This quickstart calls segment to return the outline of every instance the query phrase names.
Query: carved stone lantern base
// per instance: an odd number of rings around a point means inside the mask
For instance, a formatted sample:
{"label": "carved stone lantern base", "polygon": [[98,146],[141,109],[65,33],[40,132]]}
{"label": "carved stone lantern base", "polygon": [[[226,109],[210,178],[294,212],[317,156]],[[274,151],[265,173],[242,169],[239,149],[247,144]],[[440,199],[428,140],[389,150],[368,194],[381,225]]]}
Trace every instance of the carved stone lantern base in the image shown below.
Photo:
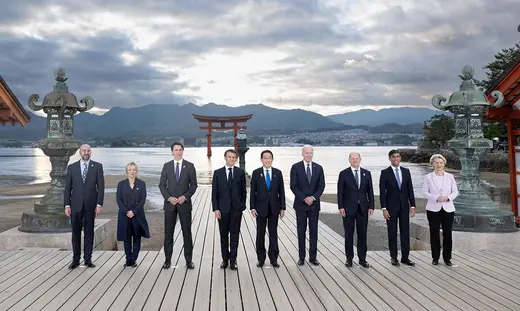
{"label": "carved stone lantern base", "polygon": [[72,139],[47,138],[40,141],[39,146],[50,159],[52,165],[52,169],[50,175],[52,179],[51,184],[47,192],[40,201],[35,203],[34,210],[25,211],[22,216],[22,223],[18,230],[25,232],[71,232],[70,219],[64,213],[64,184],[66,176],[67,168],[70,157],[75,154],[81,144],[79,141]]}

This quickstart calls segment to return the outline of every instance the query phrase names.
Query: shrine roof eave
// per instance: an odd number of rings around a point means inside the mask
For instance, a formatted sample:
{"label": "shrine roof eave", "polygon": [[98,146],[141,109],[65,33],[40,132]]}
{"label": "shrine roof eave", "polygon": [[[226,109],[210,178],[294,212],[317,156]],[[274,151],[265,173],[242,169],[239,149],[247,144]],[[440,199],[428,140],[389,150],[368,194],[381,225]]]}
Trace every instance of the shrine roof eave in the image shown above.
{"label": "shrine roof eave", "polygon": [[502,107],[510,106],[514,105],[520,98],[520,55],[502,74],[499,78],[495,80],[492,84],[485,92],[486,95],[491,102],[495,102],[495,99],[491,97],[491,93],[497,90],[501,92],[504,96],[505,105]]}
{"label": "shrine roof eave", "polygon": [[[7,123],[15,124],[17,123],[23,126],[28,123],[31,118],[18,99],[7,84],[5,80],[0,76],[0,122],[3,126]],[[5,112],[10,112],[6,115]]]}

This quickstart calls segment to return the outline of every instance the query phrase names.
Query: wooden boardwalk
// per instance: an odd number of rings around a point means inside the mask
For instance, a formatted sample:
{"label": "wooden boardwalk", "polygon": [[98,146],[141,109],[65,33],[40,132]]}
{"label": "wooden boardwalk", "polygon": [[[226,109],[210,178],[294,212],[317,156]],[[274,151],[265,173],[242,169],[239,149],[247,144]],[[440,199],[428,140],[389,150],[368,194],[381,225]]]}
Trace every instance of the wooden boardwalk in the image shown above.
{"label": "wooden boardwalk", "polygon": [[174,253],[171,270],[162,270],[164,255],[159,251],[141,252],[137,268],[123,268],[124,255],[122,251],[94,252],[93,259],[97,267],[93,269],[81,267],[72,271],[67,269],[72,256],[70,251],[37,250],[0,252],[0,310],[221,310],[294,310],[298,311],[341,310],[462,310],[520,310],[520,273],[517,268],[520,253],[490,251],[454,252],[454,267],[432,266],[429,253],[413,251],[410,258],[416,262],[416,267],[393,267],[389,261],[389,253],[382,251],[369,251],[367,261],[372,265],[368,270],[360,267],[345,268],[343,238],[321,222],[319,232],[318,259],[322,265],[317,267],[308,264],[297,266],[297,244],[295,216],[291,208],[279,223],[280,269],[273,269],[268,264],[262,269],[256,267],[255,240],[255,222],[249,213],[244,213],[238,258],[238,271],[220,269],[220,251],[218,225],[211,210],[211,187],[201,186],[194,197],[193,227],[195,270],[186,270],[182,251],[182,238],[180,225],[176,225]]}

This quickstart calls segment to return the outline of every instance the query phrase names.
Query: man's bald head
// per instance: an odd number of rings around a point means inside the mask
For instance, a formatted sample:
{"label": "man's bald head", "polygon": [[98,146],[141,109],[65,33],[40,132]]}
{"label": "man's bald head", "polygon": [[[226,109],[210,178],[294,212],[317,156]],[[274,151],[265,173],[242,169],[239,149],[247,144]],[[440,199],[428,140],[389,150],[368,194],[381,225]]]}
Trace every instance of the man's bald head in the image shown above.
{"label": "man's bald head", "polygon": [[80,146],[80,154],[81,158],[83,161],[87,161],[90,159],[91,155],[91,146],[87,144],[84,144]]}

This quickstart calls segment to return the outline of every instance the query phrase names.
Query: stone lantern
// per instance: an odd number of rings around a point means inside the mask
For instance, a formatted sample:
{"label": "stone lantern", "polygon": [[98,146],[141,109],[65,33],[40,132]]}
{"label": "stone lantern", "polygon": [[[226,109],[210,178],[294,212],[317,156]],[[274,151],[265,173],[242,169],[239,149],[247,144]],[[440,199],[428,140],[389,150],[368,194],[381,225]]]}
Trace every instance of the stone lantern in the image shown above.
{"label": "stone lantern", "polygon": [[39,202],[35,203],[34,209],[25,211],[22,216],[22,223],[18,230],[25,232],[39,232],[54,233],[71,231],[70,219],[64,214],[64,190],[67,168],[70,157],[75,154],[82,143],[74,138],[74,115],[78,112],[84,112],[90,110],[94,105],[93,99],[88,95],[79,102],[85,105],[79,105],[76,96],[68,91],[66,74],[64,69],[60,68],[55,71],[56,84],[53,91],[46,95],[41,105],[36,105],[40,96],[36,94],[31,95],[28,101],[29,108],[34,111],[43,110],[47,115],[46,137],[39,142],[39,146],[50,159],[52,169],[50,173],[51,183],[47,192]]}
{"label": "stone lantern", "polygon": [[492,201],[481,186],[479,175],[480,160],[493,146],[493,142],[483,137],[482,126],[483,117],[490,107],[500,107],[504,101],[503,93],[495,90],[491,95],[496,99],[495,103],[490,103],[484,93],[476,89],[473,83],[473,77],[474,71],[471,67],[466,65],[462,70],[460,90],[453,93],[447,103],[441,104],[448,99],[436,94],[432,99],[432,105],[436,108],[444,111],[448,110],[454,114],[455,128],[455,137],[447,142],[448,147],[458,155],[461,163],[461,172],[462,182],[459,187],[459,196],[453,201],[456,209],[454,220],[453,230],[460,231],[489,232],[510,232],[517,231],[513,214],[508,211],[500,210],[498,203]]}
{"label": "stone lantern", "polygon": [[245,133],[241,132],[236,136],[237,142],[237,146],[236,150],[239,154],[239,165],[245,172],[245,156],[246,152],[250,149],[247,146],[247,136]]}

